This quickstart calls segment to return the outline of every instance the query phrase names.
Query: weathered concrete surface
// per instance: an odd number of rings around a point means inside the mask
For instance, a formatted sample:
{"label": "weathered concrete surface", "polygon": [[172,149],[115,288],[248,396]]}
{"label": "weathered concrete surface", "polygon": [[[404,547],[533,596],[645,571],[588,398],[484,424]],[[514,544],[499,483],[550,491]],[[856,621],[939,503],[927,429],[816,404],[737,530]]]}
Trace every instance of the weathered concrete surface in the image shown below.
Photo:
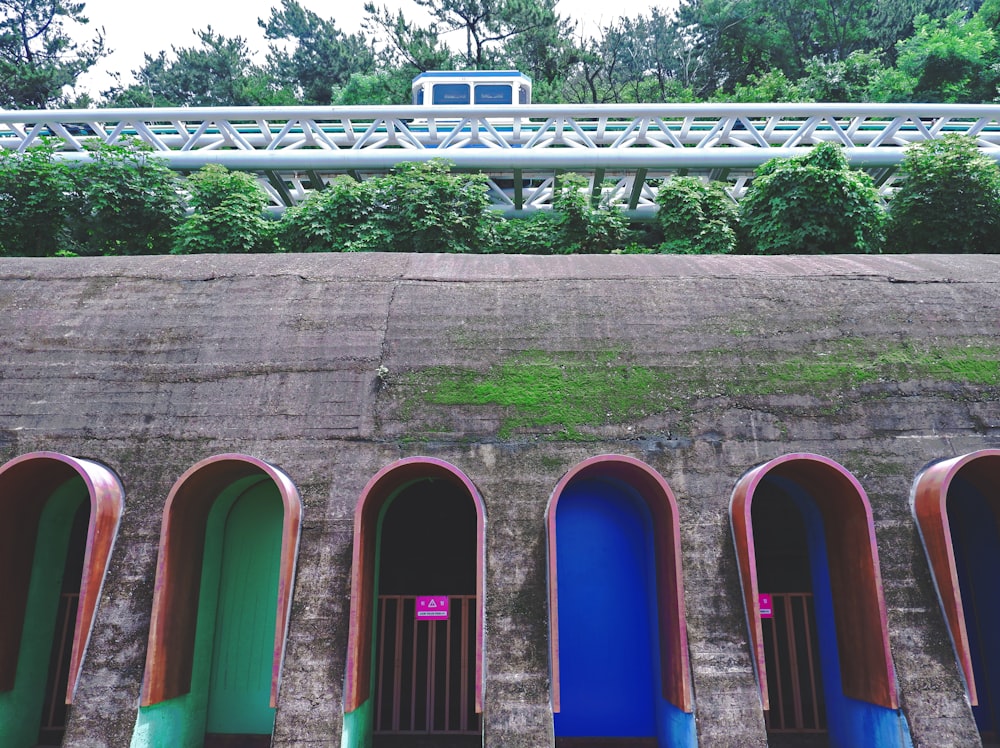
{"label": "weathered concrete surface", "polygon": [[[508,748],[548,745],[553,732],[548,693],[544,512],[549,494],[562,474],[583,459],[604,452],[639,457],[664,475],[679,500],[690,651],[700,745],[743,748],[767,743],[749,652],[726,510],[737,477],[756,464],[789,452],[817,452],[839,461],[861,481],[873,504],[900,696],[917,746],[970,746],[979,744],[907,502],[910,482],[927,461],[1000,445],[1000,387],[994,381],[944,374],[921,363],[936,357],[962,362],[960,350],[1000,350],[1000,257],[485,257],[394,255],[0,260],[0,312],[5,354],[0,362],[0,460],[43,448],[104,461],[119,474],[126,488],[126,508],[65,744],[114,748],[127,745],[134,723],[145,652],[160,513],[171,484],[194,462],[220,452],[243,452],[279,465],[296,482],[304,502],[303,534],[274,745],[339,745],[349,601],[353,508],[368,478],[398,457],[422,454],[446,459],[467,474],[482,492],[487,508],[487,670],[485,732],[487,745]],[[647,408],[563,428],[512,421],[513,405],[439,402],[433,385],[465,370],[482,377],[528,352],[549,368],[659,372]],[[866,361],[878,364],[864,376],[853,376]],[[815,364],[839,363],[833,376]]]}

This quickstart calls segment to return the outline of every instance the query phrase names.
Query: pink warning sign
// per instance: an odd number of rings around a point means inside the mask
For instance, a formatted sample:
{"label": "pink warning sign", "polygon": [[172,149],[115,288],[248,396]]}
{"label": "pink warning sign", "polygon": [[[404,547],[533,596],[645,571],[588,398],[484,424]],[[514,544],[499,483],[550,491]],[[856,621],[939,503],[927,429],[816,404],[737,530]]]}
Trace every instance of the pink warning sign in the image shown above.
{"label": "pink warning sign", "polygon": [[415,616],[416,620],[447,620],[449,617],[449,600],[448,596],[417,596],[415,606]]}
{"label": "pink warning sign", "polygon": [[773,607],[771,594],[764,593],[758,595],[760,618],[773,618]]}

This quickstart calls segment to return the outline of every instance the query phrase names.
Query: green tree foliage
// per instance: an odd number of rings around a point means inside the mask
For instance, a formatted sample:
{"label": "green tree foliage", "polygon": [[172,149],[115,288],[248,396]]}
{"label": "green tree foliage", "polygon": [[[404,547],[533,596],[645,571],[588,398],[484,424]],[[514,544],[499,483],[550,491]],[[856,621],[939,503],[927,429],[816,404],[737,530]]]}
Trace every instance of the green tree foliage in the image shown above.
{"label": "green tree foliage", "polygon": [[267,203],[267,196],[253,175],[243,172],[231,171],[219,165],[211,164],[190,175],[185,184],[190,194],[189,202],[194,211],[175,233],[173,254],[218,253],[249,253],[274,251],[272,222],[264,218],[263,211]]}
{"label": "green tree foliage", "polygon": [[280,242],[286,250],[297,251],[474,252],[488,251],[493,246],[495,225],[484,176],[452,173],[447,161],[433,160],[426,163],[402,163],[388,175],[359,182],[344,176],[297,208],[285,212],[279,231]]}
{"label": "green tree foliage", "polygon": [[411,86],[413,74],[401,67],[368,74],[353,73],[344,86],[335,88],[333,94],[333,103],[348,106],[388,106],[409,103],[411,96]]}
{"label": "green tree foliage", "polygon": [[21,153],[0,149],[0,255],[13,256],[51,256],[68,246],[70,231],[69,197],[73,192],[73,184],[65,164],[54,160],[52,147],[42,145]]}
{"label": "green tree foliage", "polygon": [[497,66],[504,58],[500,51],[503,44],[528,33],[546,30],[557,33],[560,20],[554,10],[556,0],[414,0],[418,5],[426,9],[435,22],[434,30],[439,33],[462,31],[466,40],[463,67],[474,69],[486,69]]}
{"label": "green tree foliage", "polygon": [[811,58],[844,59],[854,50],[866,48],[869,38],[866,20],[872,12],[875,0],[740,0],[736,2],[695,0],[695,9],[703,3],[714,32],[716,64],[737,74],[724,82],[726,88],[745,80],[752,74],[761,74],[777,68],[793,79],[801,76],[805,71],[806,62]]}
{"label": "green tree foliage", "polygon": [[65,103],[64,89],[74,86],[78,78],[106,54],[102,35],[99,31],[90,41],[82,45],[73,41],[70,28],[88,24],[83,2],[65,2],[61,0],[0,0],[0,108],[42,108]]}
{"label": "green tree foliage", "polygon": [[[386,6],[378,7],[371,2],[366,2],[364,7],[366,14],[365,27],[368,32],[382,39],[383,48],[378,59],[380,71],[402,70],[410,75],[431,70],[449,70],[453,68],[453,56],[450,49],[440,40],[436,25],[423,27],[405,19],[401,11],[392,12]],[[409,101],[409,86],[402,101]]]}
{"label": "green tree foliage", "polygon": [[995,64],[997,60],[997,43],[993,30],[987,27],[978,16],[966,21],[960,10],[944,19],[933,19],[923,14],[915,20],[916,30],[913,36],[899,43],[897,69],[907,78],[909,89],[900,92],[905,99],[954,103],[972,103],[992,100],[997,94],[997,86],[1000,74]]}
{"label": "green tree foliage", "polygon": [[181,182],[176,174],[145,145],[126,143],[119,145],[99,145],[92,152],[92,160],[74,169],[72,175],[76,188],[78,215],[73,227],[77,251],[83,254],[118,255],[159,254],[169,252],[172,233],[184,217],[184,205],[179,191]]}
{"label": "green tree foliage", "polygon": [[888,65],[896,65],[896,43],[912,36],[916,30],[915,19],[922,15],[937,19],[942,19],[957,11],[969,12],[978,2],[977,0],[971,3],[966,0],[878,0],[869,22],[872,38],[872,48],[878,51]]}
{"label": "green tree foliage", "polygon": [[369,73],[374,67],[374,54],[364,37],[358,34],[346,35],[338,29],[332,19],[323,19],[294,0],[281,0],[281,8],[272,8],[268,21],[258,20],[268,40],[278,40],[289,43],[290,47],[272,44],[268,56],[268,70],[279,87],[294,91],[304,104],[330,105],[335,90],[348,82],[353,74]]}
{"label": "green tree foliage", "polygon": [[593,103],[666,101],[691,98],[692,94],[686,90],[693,82],[695,74],[689,47],[682,31],[671,17],[656,7],[648,16],[622,17],[603,26],[596,37],[589,38],[578,55],[579,65],[567,84],[567,99]]}
{"label": "green tree foliage", "polygon": [[772,159],[757,169],[754,179],[740,205],[740,217],[749,252],[757,254],[788,254],[871,253],[881,251],[885,218],[876,189],[869,175],[850,169],[840,147],[830,144],[822,144],[813,148],[808,154],[790,159]]}
{"label": "green tree foliage", "polygon": [[133,71],[133,82],[125,87],[119,86],[103,94],[114,106],[133,107],[158,106],[239,106],[295,103],[292,92],[280,88],[277,81],[261,68],[253,63],[247,42],[242,37],[226,38],[209,27],[204,30],[194,32],[199,42],[198,47],[172,48],[172,57],[162,50],[155,57],[147,54],[141,70]]}
{"label": "green tree foliage", "polygon": [[891,201],[888,231],[888,248],[897,252],[997,253],[998,249],[997,238],[1000,233],[1000,170],[995,162],[979,152],[973,139],[966,136],[950,135],[938,140],[928,141],[909,147],[900,170],[901,184]]}
{"label": "green tree foliage", "polygon": [[716,182],[706,183],[696,177],[674,177],[660,186],[656,200],[658,206],[657,220],[665,238],[658,251],[667,253],[690,254],[726,254],[736,251],[737,245],[738,214],[736,204],[725,191],[721,183]]}
{"label": "green tree foliage", "polygon": [[563,86],[580,57],[580,51],[573,41],[576,23],[555,13],[556,0],[540,0],[537,4],[541,22],[531,25],[503,41],[502,54],[505,67],[518,70],[531,78],[533,85],[533,101],[555,103],[561,101]]}

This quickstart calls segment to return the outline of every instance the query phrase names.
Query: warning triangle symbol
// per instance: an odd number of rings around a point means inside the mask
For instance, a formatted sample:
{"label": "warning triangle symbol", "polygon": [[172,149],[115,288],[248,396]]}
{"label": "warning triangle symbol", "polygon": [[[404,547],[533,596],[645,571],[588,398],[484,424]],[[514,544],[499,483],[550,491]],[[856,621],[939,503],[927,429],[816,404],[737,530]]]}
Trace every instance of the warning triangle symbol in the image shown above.
{"label": "warning triangle symbol", "polygon": [[437,602],[433,599],[429,601],[428,607],[435,608],[437,607]]}

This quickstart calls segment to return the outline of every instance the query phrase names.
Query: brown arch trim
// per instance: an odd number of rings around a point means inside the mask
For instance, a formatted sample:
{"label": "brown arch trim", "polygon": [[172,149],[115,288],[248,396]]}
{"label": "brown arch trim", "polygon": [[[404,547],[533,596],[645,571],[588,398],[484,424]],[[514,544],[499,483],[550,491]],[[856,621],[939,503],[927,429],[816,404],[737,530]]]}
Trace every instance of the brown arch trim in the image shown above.
{"label": "brown arch trim", "polygon": [[414,481],[428,478],[445,480],[465,490],[474,504],[477,517],[476,590],[476,651],[475,708],[477,713],[482,712],[484,685],[483,671],[484,655],[484,587],[486,514],[484,504],[478,489],[458,468],[442,460],[429,457],[412,457],[397,461],[383,468],[366,485],[355,508],[351,599],[344,704],[345,714],[354,711],[369,698],[371,690],[372,616],[375,605],[378,521],[382,510],[401,488]]}
{"label": "brown arch trim", "polygon": [[887,621],[871,507],[864,491],[854,476],[833,460],[816,454],[793,453],[772,460],[749,471],[737,483],[730,502],[730,517],[754,662],[764,710],[769,709],[761,620],[757,602],[759,593],[751,518],[751,507],[757,487],[768,476],[782,477],[802,486],[815,502],[823,519],[840,660],[843,692],[846,696],[898,710],[898,697],[888,638]]}
{"label": "brown arch trim", "polygon": [[971,703],[978,706],[978,698],[965,620],[963,603],[959,585],[947,507],[948,494],[952,481],[959,474],[988,499],[994,513],[1000,522],[1000,449],[986,449],[932,464],[923,470],[916,478],[911,493],[911,509],[917,524],[960,667],[962,671]]}
{"label": "brown arch trim", "polygon": [[163,513],[141,705],[147,706],[185,694],[190,690],[199,595],[207,518],[214,503],[222,492],[235,481],[255,475],[271,480],[278,488],[284,506],[270,700],[271,707],[276,707],[289,618],[301,526],[302,507],[297,489],[285,473],[264,461],[242,454],[222,454],[200,461],[183,474],[170,491]]}
{"label": "brown arch trim", "polygon": [[546,511],[551,696],[553,711],[558,713],[561,707],[558,626],[558,593],[556,535],[556,513],[559,501],[566,487],[575,480],[586,478],[613,478],[633,488],[648,506],[652,518],[661,660],[661,686],[663,697],[683,711],[690,713],[693,708],[683,589],[678,509],[675,497],[663,477],[643,462],[627,456],[609,454],[590,458],[578,464],[562,477],[550,497]]}
{"label": "brown arch trim", "polygon": [[0,569],[5,570],[0,579],[0,652],[0,692],[13,689],[31,575],[16,570],[31,570],[40,516],[49,497],[58,486],[75,477],[82,478],[87,489],[91,507],[77,615],[75,623],[66,700],[67,705],[72,702],[124,505],[124,493],[120,481],[110,469],[99,463],[54,452],[40,451],[19,456],[0,467]]}

